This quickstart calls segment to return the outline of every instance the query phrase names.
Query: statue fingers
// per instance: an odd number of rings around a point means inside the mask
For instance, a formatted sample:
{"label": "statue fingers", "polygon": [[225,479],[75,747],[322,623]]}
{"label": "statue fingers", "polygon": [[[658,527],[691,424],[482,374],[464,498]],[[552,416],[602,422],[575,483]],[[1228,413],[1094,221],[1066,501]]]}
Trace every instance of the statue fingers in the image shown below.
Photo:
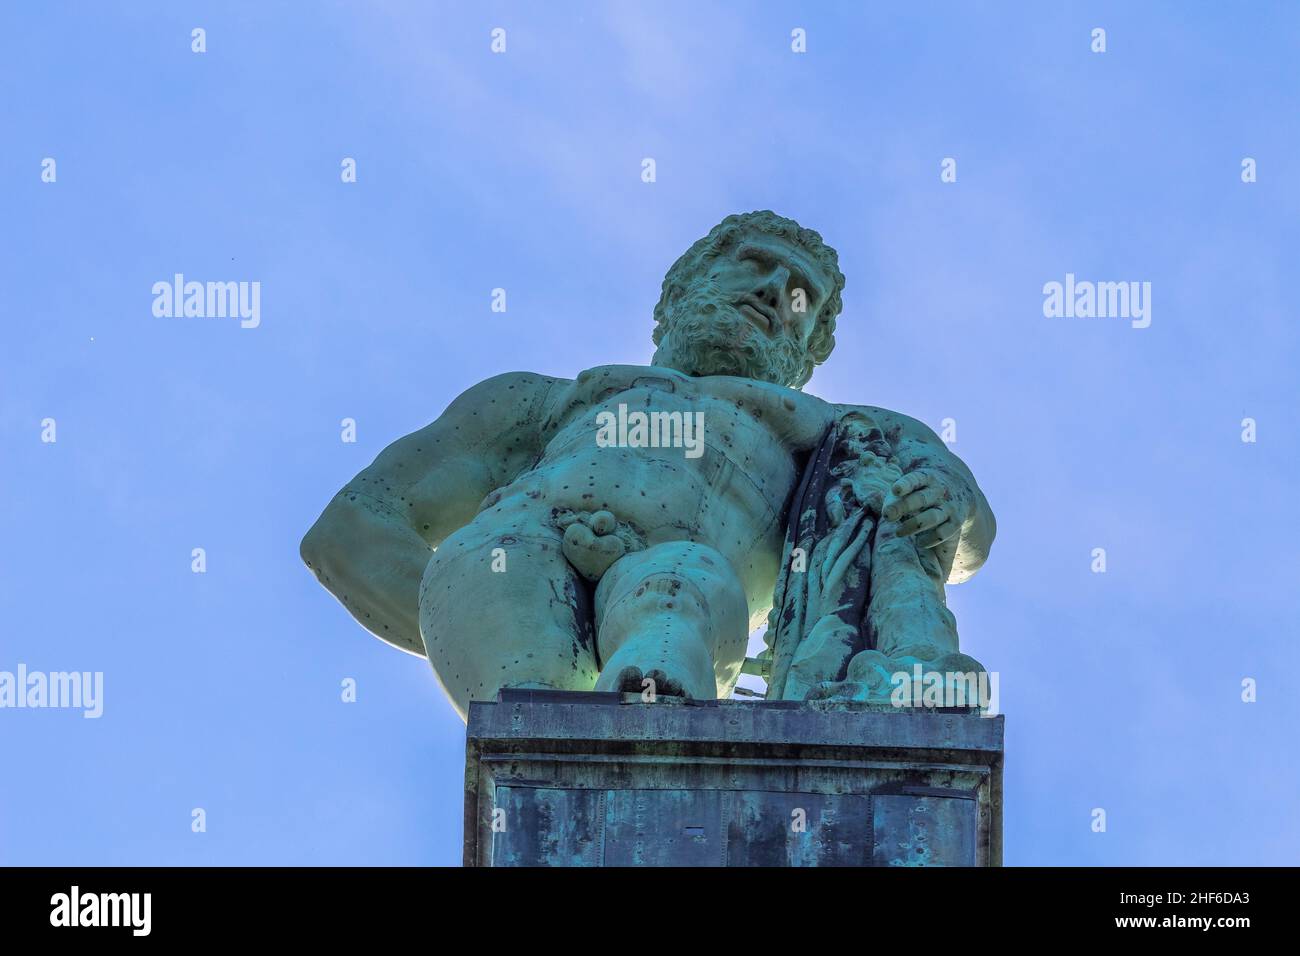
{"label": "statue fingers", "polygon": [[939,546],[957,537],[961,530],[961,524],[950,517],[941,524],[917,535],[917,545],[922,548],[931,549]]}
{"label": "statue fingers", "polygon": [[896,533],[898,537],[904,537],[935,528],[942,524],[950,518],[945,510],[938,508],[931,508],[909,518],[900,525]]}
{"label": "statue fingers", "polygon": [[926,472],[919,470],[906,474],[894,484],[891,490],[895,496],[901,498],[929,483],[930,477]]}
{"label": "statue fingers", "polygon": [[907,515],[919,514],[926,509],[939,504],[946,498],[945,490],[935,485],[930,484],[908,494],[904,497],[893,499],[885,509],[884,516],[887,520],[895,521]]}

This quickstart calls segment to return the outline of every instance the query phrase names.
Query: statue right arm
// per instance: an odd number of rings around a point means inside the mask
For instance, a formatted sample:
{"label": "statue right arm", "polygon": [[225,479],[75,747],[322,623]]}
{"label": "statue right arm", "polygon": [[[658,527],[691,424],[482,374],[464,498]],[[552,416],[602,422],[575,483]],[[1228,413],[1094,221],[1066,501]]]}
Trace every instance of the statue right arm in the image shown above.
{"label": "statue right arm", "polygon": [[530,467],[540,457],[547,396],[558,379],[530,373],[508,373],[485,380],[464,392],[430,425],[394,442],[335,496],[301,542],[300,555],[318,579],[368,631],[399,648],[421,656],[425,655],[419,632],[418,591],[430,555],[446,537],[472,520],[483,498]]}

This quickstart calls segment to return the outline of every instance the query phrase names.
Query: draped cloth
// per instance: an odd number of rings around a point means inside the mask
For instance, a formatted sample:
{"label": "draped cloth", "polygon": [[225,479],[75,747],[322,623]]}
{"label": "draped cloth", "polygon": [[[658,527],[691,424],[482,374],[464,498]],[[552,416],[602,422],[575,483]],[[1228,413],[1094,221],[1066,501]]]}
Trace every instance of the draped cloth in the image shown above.
{"label": "draped cloth", "polygon": [[819,696],[870,695],[872,688],[862,685],[863,673],[850,674],[850,660],[865,650],[859,661],[885,666],[898,655],[921,653],[930,659],[958,649],[955,622],[946,607],[944,584],[947,575],[934,549],[919,548],[915,537],[898,537],[898,522],[883,519],[883,509],[904,469],[925,466],[926,460],[905,449],[897,429],[883,429],[864,411],[851,410],[837,417],[808,461],[791,502],[782,559],[767,635],[768,700],[800,700]]}
{"label": "draped cloth", "polygon": [[[845,427],[842,419],[831,425],[805,467],[790,508],[781,567],[769,621],[767,641],[771,655],[767,699],[804,699],[804,682],[789,682],[791,664],[813,628],[827,616],[826,624],[837,631],[837,656],[842,656],[844,668],[853,653],[866,647],[862,627],[867,598],[871,550],[869,539],[875,522],[865,508],[860,510],[832,530],[826,495],[839,480],[832,472]],[[823,607],[828,581],[838,598],[831,607]],[[826,675],[826,680],[842,679],[842,673]]]}

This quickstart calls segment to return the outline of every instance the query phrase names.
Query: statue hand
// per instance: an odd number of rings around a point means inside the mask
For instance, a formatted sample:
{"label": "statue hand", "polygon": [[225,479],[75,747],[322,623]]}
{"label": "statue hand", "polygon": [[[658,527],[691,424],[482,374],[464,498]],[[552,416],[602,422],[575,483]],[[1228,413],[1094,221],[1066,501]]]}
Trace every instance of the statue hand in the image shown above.
{"label": "statue hand", "polygon": [[934,548],[947,542],[955,543],[964,525],[972,515],[973,497],[965,487],[955,482],[949,475],[937,470],[921,468],[907,474],[894,484],[891,489],[893,496],[884,509],[883,516],[886,520],[900,522],[896,533],[900,537],[915,535],[918,547]]}

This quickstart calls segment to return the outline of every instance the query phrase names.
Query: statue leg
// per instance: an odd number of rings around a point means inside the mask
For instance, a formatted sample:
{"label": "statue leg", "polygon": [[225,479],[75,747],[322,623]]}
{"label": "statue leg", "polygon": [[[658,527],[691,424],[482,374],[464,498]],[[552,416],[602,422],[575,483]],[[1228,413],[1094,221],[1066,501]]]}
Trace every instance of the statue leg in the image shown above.
{"label": "statue leg", "polygon": [[878,528],[870,580],[870,599],[866,620],[871,646],[888,657],[913,657],[923,660],[933,660],[958,651],[958,640],[955,619],[946,606],[943,580],[945,576],[933,549],[918,549],[913,538],[895,537],[896,523],[885,522]]}
{"label": "statue leg", "polygon": [[981,683],[983,668],[976,660],[959,652],[955,619],[946,606],[943,584],[947,572],[932,549],[918,549],[911,538],[896,538],[892,522],[879,528],[871,569],[871,596],[865,621],[872,648],[858,653],[849,663],[845,681],[821,683],[809,696],[886,701],[907,706],[987,706],[990,701],[982,696],[988,683]]}
{"label": "statue leg", "polygon": [[420,590],[420,628],[429,662],[463,720],[471,700],[492,700],[500,687],[534,687],[590,691],[596,682],[597,668],[593,646],[590,586],[578,576],[561,554],[561,534],[542,512],[524,507],[486,511],[441,543],[425,571]]}
{"label": "statue leg", "polygon": [[620,558],[601,578],[595,597],[598,649],[602,667],[596,690],[644,692],[644,680],[652,680],[655,694],[707,699],[729,694],[743,663],[747,642],[748,608],[743,588],[729,561],[713,548],[693,542],[667,542]]}

